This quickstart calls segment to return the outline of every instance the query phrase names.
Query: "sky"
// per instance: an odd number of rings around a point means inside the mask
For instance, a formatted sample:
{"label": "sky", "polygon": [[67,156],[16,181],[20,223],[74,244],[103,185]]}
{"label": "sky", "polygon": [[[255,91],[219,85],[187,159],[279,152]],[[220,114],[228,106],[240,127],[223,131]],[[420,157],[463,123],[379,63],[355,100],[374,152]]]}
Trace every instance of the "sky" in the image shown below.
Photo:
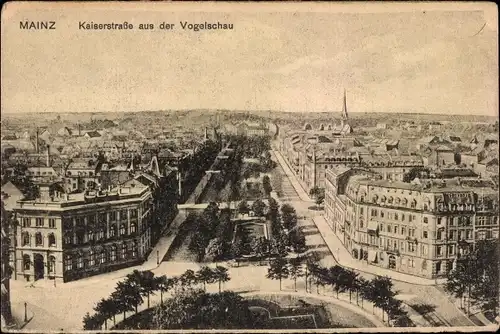
{"label": "sky", "polygon": [[[45,4],[39,8],[32,4],[17,7],[11,2],[2,12],[1,75],[1,112],[13,113],[36,112],[86,112],[197,109],[249,109],[295,111],[340,111],[345,88],[349,112],[412,112],[442,114],[477,114],[494,116],[498,114],[498,77],[497,12],[494,4],[481,8],[453,5],[421,7],[424,4],[396,8],[382,4],[325,5],[316,8],[314,4],[288,4],[256,7],[252,4],[188,7],[171,3],[139,4],[122,3],[119,7],[88,5]],[[127,22],[134,24],[134,31],[85,31],[77,29],[79,21],[100,23]],[[179,21],[194,23],[210,22],[233,23],[234,29],[225,31],[183,31]],[[39,20],[56,21],[56,30],[19,30],[19,20]],[[154,23],[155,31],[141,31],[137,29],[140,23]],[[175,30],[168,31],[157,29],[161,22],[175,23]]]}

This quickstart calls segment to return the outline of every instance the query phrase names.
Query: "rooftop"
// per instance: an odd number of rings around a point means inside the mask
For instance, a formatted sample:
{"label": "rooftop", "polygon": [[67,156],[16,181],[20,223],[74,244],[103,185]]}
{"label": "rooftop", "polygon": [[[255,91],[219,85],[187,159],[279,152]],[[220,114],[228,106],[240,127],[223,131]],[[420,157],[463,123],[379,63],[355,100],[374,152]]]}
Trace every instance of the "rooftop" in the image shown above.
{"label": "rooftop", "polygon": [[132,179],[112,189],[106,190],[89,190],[79,193],[68,194],[56,193],[49,199],[40,198],[33,200],[23,200],[17,201],[16,209],[28,208],[33,209],[41,209],[48,208],[61,209],[69,207],[99,203],[107,203],[126,200],[135,199],[145,194],[149,189],[149,187],[134,179]]}
{"label": "rooftop", "polygon": [[390,188],[394,188],[410,190],[430,192],[436,192],[440,193],[445,192],[460,192],[478,190],[482,188],[484,190],[493,189],[494,185],[493,182],[487,180],[473,179],[444,179],[422,180],[417,179],[413,182],[409,183],[398,181],[372,179],[365,176],[364,177],[358,176],[360,177],[352,178],[352,180],[360,184],[371,186],[376,186]]}

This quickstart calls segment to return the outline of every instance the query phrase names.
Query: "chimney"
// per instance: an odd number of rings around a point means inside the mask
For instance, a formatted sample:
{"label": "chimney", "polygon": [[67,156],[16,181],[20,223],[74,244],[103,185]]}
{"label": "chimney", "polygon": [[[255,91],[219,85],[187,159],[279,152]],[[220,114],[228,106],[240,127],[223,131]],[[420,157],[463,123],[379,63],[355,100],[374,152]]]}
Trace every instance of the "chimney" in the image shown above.
{"label": "chimney", "polygon": [[47,145],[46,158],[46,163],[47,167],[50,167],[50,145]]}

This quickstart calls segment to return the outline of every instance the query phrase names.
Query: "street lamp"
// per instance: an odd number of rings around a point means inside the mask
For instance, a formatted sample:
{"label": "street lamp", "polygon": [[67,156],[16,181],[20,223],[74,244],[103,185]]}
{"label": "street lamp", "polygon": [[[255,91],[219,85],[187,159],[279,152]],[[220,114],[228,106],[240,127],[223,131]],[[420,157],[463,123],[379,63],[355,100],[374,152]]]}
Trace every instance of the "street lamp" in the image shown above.
{"label": "street lamp", "polygon": [[24,302],[24,322],[27,322],[28,321],[27,314],[27,304],[28,303]]}

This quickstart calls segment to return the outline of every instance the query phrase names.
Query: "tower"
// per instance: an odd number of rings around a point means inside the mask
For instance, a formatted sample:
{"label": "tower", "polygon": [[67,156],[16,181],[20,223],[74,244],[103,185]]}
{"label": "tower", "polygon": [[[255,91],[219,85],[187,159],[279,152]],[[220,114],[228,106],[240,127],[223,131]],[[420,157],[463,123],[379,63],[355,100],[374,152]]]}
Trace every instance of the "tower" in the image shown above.
{"label": "tower", "polygon": [[349,121],[348,120],[347,106],[346,99],[346,90],[344,89],[343,103],[342,114],[342,120],[345,122]]}

